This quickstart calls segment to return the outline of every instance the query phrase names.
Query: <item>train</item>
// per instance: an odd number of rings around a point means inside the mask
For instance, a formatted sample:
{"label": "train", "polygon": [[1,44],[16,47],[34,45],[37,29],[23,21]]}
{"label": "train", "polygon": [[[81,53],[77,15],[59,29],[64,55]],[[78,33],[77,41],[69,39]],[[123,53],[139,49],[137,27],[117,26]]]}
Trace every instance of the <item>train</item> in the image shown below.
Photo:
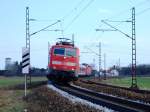
{"label": "train", "polygon": [[76,81],[78,79],[79,67],[79,48],[74,45],[74,42],[69,39],[65,38],[59,38],[59,40],[55,45],[51,46],[49,50],[48,63],[48,72],[47,77],[49,80],[65,82]]}
{"label": "train", "polygon": [[79,69],[78,77],[87,77],[93,75],[93,67],[86,63],[82,63],[80,66],[80,71]]}

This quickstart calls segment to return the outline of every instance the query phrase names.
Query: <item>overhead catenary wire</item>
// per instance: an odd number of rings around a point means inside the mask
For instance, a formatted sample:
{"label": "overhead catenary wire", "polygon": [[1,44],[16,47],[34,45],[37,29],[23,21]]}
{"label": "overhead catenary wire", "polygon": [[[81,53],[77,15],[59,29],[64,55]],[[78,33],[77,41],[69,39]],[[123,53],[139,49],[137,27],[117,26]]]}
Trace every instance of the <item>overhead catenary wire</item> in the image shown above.
{"label": "overhead catenary wire", "polygon": [[[124,10],[113,16],[106,19],[104,20],[110,20],[116,17],[118,17],[126,13],[128,13],[129,10],[132,10],[132,8],[128,8]],[[150,2],[150,0],[146,0],[142,1],[132,6],[132,7],[136,7],[136,8],[145,4],[148,2]]]}
{"label": "overhead catenary wire", "polygon": [[[129,22],[131,20],[128,20],[132,18],[131,17],[126,19],[123,21],[113,21],[112,19],[116,17],[118,17],[128,12],[128,10],[132,10],[132,8],[128,9],[126,9],[111,17],[104,19],[104,21],[112,22],[116,22],[119,24],[117,24],[113,27],[118,27],[120,25],[125,22]],[[136,7],[136,8],[145,4],[148,2],[150,2],[150,0],[145,0],[143,1],[138,3],[133,6]],[[149,10],[150,10],[148,7],[147,9],[145,9],[141,11],[138,13],[136,13],[136,17],[138,15],[140,15]],[[100,27],[103,26],[101,23]],[[103,33],[104,33],[104,32],[103,31]]]}
{"label": "overhead catenary wire", "polygon": [[143,5],[144,4],[148,2],[150,2],[150,0],[145,0],[135,5],[134,7],[138,7]]}
{"label": "overhead catenary wire", "polygon": [[[94,37],[90,39],[92,40],[89,40],[89,42],[88,46],[92,47],[96,47],[98,43],[98,41],[102,42],[101,41],[100,39],[99,41],[100,37],[101,39],[104,33],[103,31],[100,35],[99,35],[94,39],[93,40]],[[96,32],[95,33],[96,35]],[[98,33],[97,32],[97,34],[98,34]],[[95,42],[95,40],[96,40],[96,41]],[[101,42],[101,44],[102,44],[102,43]]]}
{"label": "overhead catenary wire", "polygon": [[[123,23],[124,22],[133,22],[131,20],[131,16],[130,18],[128,18],[123,21],[117,21],[106,19],[102,21],[115,22],[119,23],[118,24],[114,26],[117,27]],[[150,7],[147,8],[135,14],[136,17],[148,11],[150,11]]]}
{"label": "overhead catenary wire", "polygon": [[[150,7],[147,8],[135,14],[136,17],[150,10]],[[125,20],[130,20],[131,18],[132,17],[128,18]]]}
{"label": "overhead catenary wire", "polygon": [[94,0],[90,0],[82,9],[71,21],[65,28],[64,30],[67,30],[73,23],[76,19],[80,17],[80,16],[92,3],[93,1],[94,3]]}
{"label": "overhead catenary wire", "polygon": [[[102,20],[102,22],[106,22],[104,21],[111,22],[117,22],[118,24],[114,26],[115,28],[120,25],[124,22],[132,22],[131,19],[132,18],[128,18],[123,21],[115,21],[108,19]],[[150,10],[150,7],[147,8],[135,14],[137,16],[138,16]],[[138,7],[143,5],[148,2],[150,2],[150,0],[145,0],[135,5],[134,6]],[[121,12],[126,12],[127,10],[120,12],[119,15],[115,15],[118,16],[124,14]],[[127,37],[129,36],[126,34],[124,34],[128,36]],[[131,7],[130,10],[132,9]],[[128,8],[128,10],[129,10],[129,9]]]}
{"label": "overhead catenary wire", "polygon": [[100,55],[98,53],[94,51],[90,48],[86,46],[85,47],[86,49],[98,56]]}
{"label": "overhead catenary wire", "polygon": [[78,10],[78,9],[82,4],[85,0],[80,0],[72,10],[65,15],[59,20],[61,20],[60,27],[62,31],[61,34],[63,38],[64,36],[64,31],[65,33],[64,28],[63,24],[64,26],[64,21],[76,11]]}
{"label": "overhead catenary wire", "polygon": [[136,12],[136,16],[138,16],[150,10],[150,7],[147,8],[137,13]]}
{"label": "overhead catenary wire", "polygon": [[63,21],[70,16],[73,12],[78,10],[78,9],[82,4],[85,0],[80,0],[72,10],[64,16],[63,16],[61,20]]}

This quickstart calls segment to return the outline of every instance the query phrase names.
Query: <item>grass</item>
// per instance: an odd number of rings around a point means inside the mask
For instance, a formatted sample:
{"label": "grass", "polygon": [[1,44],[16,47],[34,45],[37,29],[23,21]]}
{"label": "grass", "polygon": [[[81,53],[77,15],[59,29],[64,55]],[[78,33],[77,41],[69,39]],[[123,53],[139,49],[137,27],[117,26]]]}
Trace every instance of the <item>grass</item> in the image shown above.
{"label": "grass", "polygon": [[[18,77],[14,76],[16,77],[0,77],[0,88],[11,86],[24,83],[24,77]],[[42,81],[47,80],[46,77],[32,77],[31,79],[33,82],[38,81]]]}
{"label": "grass", "polygon": [[[0,112],[23,112],[24,108],[26,107],[26,103],[22,100],[22,98],[24,95],[24,90],[11,90],[13,89],[9,90],[8,89],[6,90],[3,88],[13,86],[15,85],[24,83],[24,77],[18,77],[14,76],[16,77],[0,77]],[[40,81],[44,81],[47,80],[46,77],[32,77],[32,82]],[[26,91],[29,92],[29,91],[30,90]]]}
{"label": "grass", "polygon": [[[131,80],[132,82],[131,77],[126,77],[124,78],[114,78],[106,80],[103,80],[103,82],[115,85],[119,86],[130,87],[131,85]],[[150,90],[150,77],[137,77],[138,88],[139,87],[141,89],[145,89]]]}
{"label": "grass", "polygon": [[22,90],[0,90],[1,95],[0,96],[0,112],[23,112],[23,111],[25,107],[25,103],[22,99],[22,96],[24,91]]}
{"label": "grass", "polygon": [[147,89],[150,90],[150,77],[139,77],[137,78],[138,84],[138,86],[143,89]]}

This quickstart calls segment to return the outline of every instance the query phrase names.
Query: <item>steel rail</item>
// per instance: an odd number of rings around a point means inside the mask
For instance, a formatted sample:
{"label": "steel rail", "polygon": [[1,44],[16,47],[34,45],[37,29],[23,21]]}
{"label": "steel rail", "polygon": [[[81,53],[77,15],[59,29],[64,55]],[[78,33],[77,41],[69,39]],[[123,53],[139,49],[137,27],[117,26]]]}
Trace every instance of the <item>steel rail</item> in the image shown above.
{"label": "steel rail", "polygon": [[94,84],[102,86],[116,88],[117,89],[121,89],[133,92],[144,94],[150,94],[150,91],[148,90],[147,90],[133,89],[125,87],[118,86],[107,84],[102,83],[98,82],[90,81],[91,80],[84,81],[86,80],[80,80],[81,82],[89,84]]}
{"label": "steel rail", "polygon": [[123,112],[142,112],[140,111],[149,112],[150,110],[150,105],[142,103],[136,102],[134,101],[121,98],[112,96],[109,95],[96,92],[82,88],[71,85],[67,86],[62,86],[55,84],[54,83],[55,88],[56,86],[57,88],[62,90],[68,92],[68,93],[78,97],[89,101],[96,104],[107,107],[108,108],[110,108],[116,111]]}

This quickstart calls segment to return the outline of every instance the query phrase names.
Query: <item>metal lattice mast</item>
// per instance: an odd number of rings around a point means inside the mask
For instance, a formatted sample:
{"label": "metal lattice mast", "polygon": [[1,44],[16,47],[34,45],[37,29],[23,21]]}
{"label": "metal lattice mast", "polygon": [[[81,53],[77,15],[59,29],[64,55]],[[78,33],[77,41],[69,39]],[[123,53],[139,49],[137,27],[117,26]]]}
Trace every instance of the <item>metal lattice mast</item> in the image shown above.
{"label": "metal lattice mast", "polygon": [[[29,50],[29,58],[30,58],[30,38],[29,25],[29,7],[26,7],[26,48],[28,48]],[[30,81],[30,85],[31,83],[31,74],[29,72],[30,76],[29,79]],[[29,60],[29,65],[30,63],[30,59]],[[29,69],[30,71],[30,68]]]}
{"label": "metal lattice mast", "polygon": [[101,42],[99,42],[99,75],[100,77],[101,65]]}
{"label": "metal lattice mast", "polygon": [[104,80],[106,80],[106,54],[104,52]]}
{"label": "metal lattice mast", "polygon": [[132,83],[131,88],[135,89],[139,89],[138,88],[136,77],[136,39],[135,24],[135,9],[133,6],[132,11],[132,21],[128,20],[124,21],[110,21],[113,22],[131,22],[132,24],[132,37],[122,31],[108,23],[108,22],[105,21],[107,20],[102,20],[102,22],[111,28],[113,29],[96,29],[96,31],[104,31],[102,32],[107,31],[117,31],[123,34],[127,37],[131,39],[132,41],[132,64],[131,71],[132,79]]}
{"label": "metal lattice mast", "polygon": [[26,48],[29,48],[30,50],[30,38],[29,25],[29,7],[26,7]]}
{"label": "metal lattice mast", "polygon": [[137,88],[137,84],[136,75],[136,38],[135,25],[135,9],[133,6],[132,11],[132,86],[130,87],[135,88]]}

